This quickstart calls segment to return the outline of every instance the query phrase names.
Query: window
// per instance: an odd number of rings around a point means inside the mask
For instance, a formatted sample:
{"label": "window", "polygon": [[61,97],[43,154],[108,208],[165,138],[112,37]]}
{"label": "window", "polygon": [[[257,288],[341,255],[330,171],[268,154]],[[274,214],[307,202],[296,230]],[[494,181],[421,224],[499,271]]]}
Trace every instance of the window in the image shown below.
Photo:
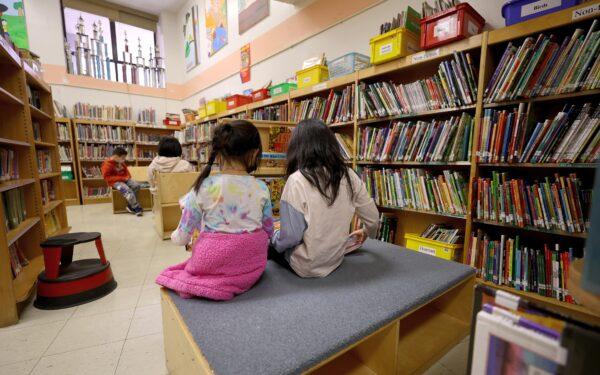
{"label": "window", "polygon": [[164,68],[161,57],[156,56],[155,47],[156,43],[154,31],[111,20],[106,17],[71,8],[63,7],[65,40],[65,55],[67,67],[67,71],[71,74],[90,76],[96,78],[154,87],[164,87]]}

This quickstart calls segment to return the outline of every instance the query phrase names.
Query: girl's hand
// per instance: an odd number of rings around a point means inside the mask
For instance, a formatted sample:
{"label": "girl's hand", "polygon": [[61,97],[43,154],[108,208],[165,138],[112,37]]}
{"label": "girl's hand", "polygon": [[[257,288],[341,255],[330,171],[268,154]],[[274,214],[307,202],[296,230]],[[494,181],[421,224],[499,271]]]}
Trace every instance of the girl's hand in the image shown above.
{"label": "girl's hand", "polygon": [[356,238],[356,244],[361,244],[361,245],[367,240],[368,236],[366,229],[362,228],[351,233],[350,236]]}

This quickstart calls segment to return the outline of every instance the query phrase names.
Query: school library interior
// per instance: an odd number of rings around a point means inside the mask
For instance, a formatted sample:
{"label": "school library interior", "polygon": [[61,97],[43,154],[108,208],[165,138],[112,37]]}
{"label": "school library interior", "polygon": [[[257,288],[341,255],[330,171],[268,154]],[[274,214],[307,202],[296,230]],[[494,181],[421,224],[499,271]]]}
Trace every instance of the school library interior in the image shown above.
{"label": "school library interior", "polygon": [[0,222],[0,374],[7,374],[411,374],[593,374],[600,366],[600,199],[600,126],[600,0],[0,0]]}

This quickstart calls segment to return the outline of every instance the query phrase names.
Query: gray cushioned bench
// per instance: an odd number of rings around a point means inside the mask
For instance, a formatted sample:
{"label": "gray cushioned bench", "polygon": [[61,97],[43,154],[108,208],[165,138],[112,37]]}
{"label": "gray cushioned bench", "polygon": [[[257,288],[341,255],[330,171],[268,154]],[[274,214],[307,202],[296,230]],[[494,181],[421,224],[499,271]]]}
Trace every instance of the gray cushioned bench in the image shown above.
{"label": "gray cushioned bench", "polygon": [[469,267],[370,239],[358,252],[347,256],[341,267],[324,279],[302,279],[270,260],[263,278],[249,291],[225,303],[198,299],[182,299],[174,293],[164,290],[162,294],[164,332],[167,366],[171,374],[196,374],[200,373],[243,374],[334,373],[360,372],[373,373],[411,373],[425,370],[468,334],[471,314],[474,273]]}

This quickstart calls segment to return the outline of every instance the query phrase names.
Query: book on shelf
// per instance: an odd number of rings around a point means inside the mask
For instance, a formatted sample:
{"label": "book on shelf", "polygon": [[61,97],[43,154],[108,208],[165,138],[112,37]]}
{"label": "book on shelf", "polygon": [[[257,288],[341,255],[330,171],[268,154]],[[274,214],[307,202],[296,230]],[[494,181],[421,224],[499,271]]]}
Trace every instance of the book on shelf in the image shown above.
{"label": "book on shelf", "polygon": [[277,217],[279,216],[281,195],[283,191],[283,188],[285,184],[285,179],[281,177],[260,177],[259,179],[265,182],[269,190],[271,198],[272,206],[273,216]]}
{"label": "book on shelf", "polygon": [[11,189],[11,190],[5,191],[2,195],[4,206],[5,223],[7,228],[10,230],[15,228],[27,218],[27,213],[24,189]]}
{"label": "book on shelf", "polygon": [[379,220],[379,225],[376,238],[377,240],[386,242],[390,243],[394,243],[395,237],[398,221],[397,217],[385,213],[381,213]]}
{"label": "book on shelf", "polygon": [[38,121],[32,120],[33,133],[35,142],[36,141],[42,141],[41,131],[40,127],[40,123]]}
{"label": "book on shelf", "polygon": [[40,181],[42,194],[42,205],[46,205],[51,201],[56,199],[56,195],[53,181],[49,179],[45,179]]}
{"label": "book on shelf", "polygon": [[380,25],[379,31],[381,35],[398,28],[405,28],[414,33],[419,32],[420,28],[420,22],[421,16],[416,10],[409,6],[408,5],[406,11],[402,11],[398,13],[393,18],[391,22],[386,22]]}
{"label": "book on shelf", "polygon": [[461,1],[457,0],[434,0],[433,5],[429,5],[428,1],[422,1],[422,17],[424,18],[432,16],[449,9],[461,3]]}
{"label": "book on shelf", "polygon": [[15,278],[22,272],[23,268],[29,264],[29,261],[25,255],[18,241],[10,245],[8,249],[12,273],[14,278]]}
{"label": "book on shelf", "polygon": [[188,125],[184,130],[184,142],[209,142],[212,140],[212,136],[214,129],[217,125],[217,121],[207,122],[198,124]]}
{"label": "book on shelf", "polygon": [[17,155],[15,151],[11,149],[4,148],[0,148],[0,181],[5,181],[10,180],[19,179],[19,167]]}
{"label": "book on shelf", "polygon": [[255,109],[252,113],[252,120],[273,121],[288,121],[289,112],[287,103],[282,104],[273,105]]}
{"label": "book on shelf", "polygon": [[68,118],[69,114],[66,106],[62,104],[56,100],[53,100],[53,105],[55,116],[64,118]]}
{"label": "book on shelf", "polygon": [[591,90],[600,87],[600,60],[598,56],[600,49],[600,33],[597,29],[599,23],[596,18],[587,31],[578,28],[569,36],[564,37],[561,43],[556,35],[539,34],[537,38],[527,37],[519,47],[513,42],[509,42],[484,92],[484,102],[489,103],[507,101],[533,97],[569,93],[581,90]]}
{"label": "book on shelf", "polygon": [[128,156],[128,160],[132,160],[133,150],[133,145],[129,144],[125,145],[117,145],[115,146],[111,144],[80,144],[78,148],[79,157],[83,160],[102,160],[111,156],[113,151],[116,146],[124,148],[127,152]]}
{"label": "book on shelf", "polygon": [[133,142],[134,138],[133,136],[134,132],[132,127],[116,127],[104,125],[84,124],[77,124],[76,128],[77,134],[77,138],[80,142],[84,141],[95,142],[110,142],[114,143],[119,141],[124,142]]}
{"label": "book on shelf", "polygon": [[416,114],[428,111],[461,107],[475,104],[477,96],[477,76],[473,61],[469,53],[455,52],[452,59],[441,62],[435,75],[409,83],[380,82],[370,83],[363,82],[359,84],[358,91],[359,119],[366,119],[409,114]]}
{"label": "book on shelf", "polygon": [[269,128],[268,152],[285,153],[287,152],[288,147],[291,136],[291,128],[284,126],[273,126]]}
{"label": "book on shelf", "polygon": [[453,215],[465,215],[467,203],[467,187],[464,178],[460,172],[447,170],[436,176],[429,171],[422,169],[389,169],[361,168],[361,177],[370,195],[378,205],[397,208],[404,208]]}
{"label": "book on shelf", "polygon": [[61,145],[60,144],[58,148],[59,150],[59,154],[61,163],[62,162],[70,162],[72,161],[72,157],[71,148],[70,146]]}
{"label": "book on shelf", "polygon": [[581,249],[566,247],[560,244],[532,243],[527,243],[527,240],[518,235],[511,237],[505,234],[493,235],[488,234],[481,230],[477,230],[472,233],[467,255],[467,263],[476,269],[478,277],[498,285],[503,285],[523,291],[535,293],[562,301],[575,303],[568,290],[568,277],[570,264],[574,257],[580,257],[582,253]]}
{"label": "book on shelf", "polygon": [[27,84],[26,89],[29,103],[33,106],[38,109],[41,109],[41,99],[39,90],[32,88],[28,85]]}
{"label": "book on shelf", "polygon": [[346,134],[340,133],[335,133],[335,136],[340,146],[341,154],[342,152],[342,157],[346,160],[351,160],[353,154],[352,150],[353,148],[353,144],[352,137]]}
{"label": "book on shelf", "polygon": [[61,172],[62,180],[69,181],[73,181],[74,179],[74,174],[73,169],[71,165],[61,165]]}
{"label": "book on shelf", "polygon": [[45,230],[47,234],[51,235],[53,234],[61,228],[60,222],[57,215],[55,211],[52,211],[47,214],[44,215],[44,220]]}
{"label": "book on shelf", "polygon": [[477,150],[477,157],[479,162],[486,163],[589,163],[597,162],[600,151],[600,106],[594,106],[590,103],[579,105],[566,105],[553,118],[549,118],[531,127],[527,127],[525,103],[521,103],[517,108],[506,110],[485,109]]}
{"label": "book on shelf", "polygon": [[153,108],[146,108],[148,109],[143,109],[138,112],[138,118],[137,122],[142,124],[146,124],[155,126],[156,124],[156,110]]}
{"label": "book on shelf", "polygon": [[446,224],[431,224],[421,233],[420,237],[429,239],[450,244],[457,244],[462,243],[462,230]]}
{"label": "book on shelf", "polygon": [[291,107],[291,121],[296,123],[306,119],[319,119],[328,124],[334,124],[353,120],[353,113],[355,84],[347,86],[341,90],[330,90],[327,97],[316,96],[312,98],[292,102]]}
{"label": "book on shelf", "polygon": [[106,186],[97,187],[91,186],[87,186],[83,187],[82,191],[84,198],[105,198],[110,196],[111,188]]}
{"label": "book on shelf", "polygon": [[52,159],[50,150],[37,150],[36,153],[37,153],[38,171],[40,174],[51,173],[53,172]]}
{"label": "book on shelf", "polygon": [[82,172],[83,178],[103,178],[101,170],[102,169],[98,166],[81,166],[81,170]]}
{"label": "book on shelf", "polygon": [[70,141],[71,137],[69,130],[68,124],[61,123],[57,123],[57,137],[59,141]]}
{"label": "book on shelf", "polygon": [[388,127],[360,127],[358,133],[358,159],[366,161],[391,162],[416,161],[416,162],[469,161],[474,123],[473,117],[464,111],[461,116],[454,116],[447,120],[439,120],[408,122],[392,122]]}
{"label": "book on shelf", "polygon": [[588,208],[591,203],[592,195],[591,190],[582,188],[582,183],[575,173],[564,176],[555,174],[553,178],[548,177],[539,181],[528,182],[524,179],[518,178],[509,179],[507,173],[493,171],[491,178],[483,177],[476,178],[474,189],[476,202],[475,217],[480,220],[489,221],[523,227],[529,226],[546,230],[557,230],[572,233],[585,233],[589,224]]}
{"label": "book on shelf", "polygon": [[158,143],[163,136],[160,134],[152,133],[148,133],[136,132],[136,142],[147,143],[154,143],[158,144]]}
{"label": "book on shelf", "polygon": [[158,156],[158,152],[154,150],[150,150],[138,148],[136,148],[136,152],[135,157],[137,159],[152,159],[157,156]]}
{"label": "book on shelf", "polygon": [[131,107],[113,105],[115,106],[101,105],[92,105],[88,103],[77,102],[73,107],[73,111],[74,117],[79,118],[94,119],[106,121],[132,121],[133,117]]}

